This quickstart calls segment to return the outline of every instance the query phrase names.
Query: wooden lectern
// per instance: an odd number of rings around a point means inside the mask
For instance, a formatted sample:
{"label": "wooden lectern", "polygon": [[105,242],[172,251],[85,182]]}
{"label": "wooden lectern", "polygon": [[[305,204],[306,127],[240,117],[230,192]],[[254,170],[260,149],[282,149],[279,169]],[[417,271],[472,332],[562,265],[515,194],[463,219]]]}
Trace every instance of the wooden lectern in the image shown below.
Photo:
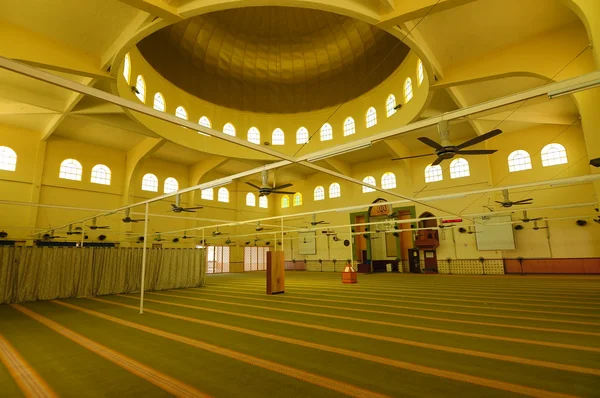
{"label": "wooden lectern", "polygon": [[284,293],[285,287],[285,276],[284,251],[268,251],[267,254],[266,286],[267,284],[266,292],[268,295]]}

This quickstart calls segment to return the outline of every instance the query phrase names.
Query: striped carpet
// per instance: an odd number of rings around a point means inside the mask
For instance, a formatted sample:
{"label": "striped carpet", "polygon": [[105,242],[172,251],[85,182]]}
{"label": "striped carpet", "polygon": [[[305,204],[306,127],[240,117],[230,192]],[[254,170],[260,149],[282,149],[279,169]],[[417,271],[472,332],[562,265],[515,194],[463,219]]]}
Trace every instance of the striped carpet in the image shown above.
{"label": "striped carpet", "polygon": [[600,277],[484,276],[452,276],[388,274],[360,275],[357,285],[342,285],[340,274],[291,272],[286,275],[286,294],[265,296],[265,273],[208,275],[206,287],[146,293],[145,315],[137,314],[138,298],[134,295],[109,296],[0,306],[0,397],[103,396],[208,396],[235,397],[292,396],[315,397],[344,396],[365,397],[485,397],[524,396],[543,397],[600,396]]}

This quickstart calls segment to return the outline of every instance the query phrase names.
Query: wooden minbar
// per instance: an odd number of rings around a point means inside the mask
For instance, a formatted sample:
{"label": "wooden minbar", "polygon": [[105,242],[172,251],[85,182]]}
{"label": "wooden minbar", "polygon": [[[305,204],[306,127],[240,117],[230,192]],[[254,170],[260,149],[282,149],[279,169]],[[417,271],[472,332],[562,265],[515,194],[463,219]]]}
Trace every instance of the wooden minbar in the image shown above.
{"label": "wooden minbar", "polygon": [[267,295],[284,293],[285,287],[285,270],[284,251],[267,251],[266,290]]}

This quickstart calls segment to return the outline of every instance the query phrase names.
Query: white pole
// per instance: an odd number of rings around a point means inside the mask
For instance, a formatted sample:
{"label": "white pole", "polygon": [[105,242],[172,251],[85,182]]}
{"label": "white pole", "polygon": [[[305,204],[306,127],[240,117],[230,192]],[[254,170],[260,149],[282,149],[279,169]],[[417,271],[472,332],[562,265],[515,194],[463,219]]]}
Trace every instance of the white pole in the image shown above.
{"label": "white pole", "polygon": [[284,229],[284,221],[283,217],[280,219],[281,223],[281,242],[282,246],[281,250],[284,251],[284,234],[285,236]]}
{"label": "white pole", "polygon": [[349,239],[350,245],[350,266],[356,270],[354,267],[354,234],[353,236],[351,232]]}
{"label": "white pole", "polygon": [[82,227],[81,242],[81,246],[83,249],[84,244],[85,230],[83,224]]}
{"label": "white pole", "polygon": [[142,263],[141,280],[140,284],[141,288],[140,295],[140,314],[143,314],[143,306],[145,283],[145,273],[147,253],[147,245],[148,225],[149,203],[145,203],[145,208],[144,234],[143,251]]}

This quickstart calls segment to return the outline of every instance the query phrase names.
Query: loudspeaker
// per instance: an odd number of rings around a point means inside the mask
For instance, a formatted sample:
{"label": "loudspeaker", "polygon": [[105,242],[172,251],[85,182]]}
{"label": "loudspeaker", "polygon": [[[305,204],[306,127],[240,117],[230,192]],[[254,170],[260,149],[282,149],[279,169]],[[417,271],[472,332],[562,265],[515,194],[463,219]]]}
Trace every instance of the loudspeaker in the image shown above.
{"label": "loudspeaker", "polygon": [[594,158],[596,159],[591,159],[589,164],[595,167],[600,167],[600,158]]}

